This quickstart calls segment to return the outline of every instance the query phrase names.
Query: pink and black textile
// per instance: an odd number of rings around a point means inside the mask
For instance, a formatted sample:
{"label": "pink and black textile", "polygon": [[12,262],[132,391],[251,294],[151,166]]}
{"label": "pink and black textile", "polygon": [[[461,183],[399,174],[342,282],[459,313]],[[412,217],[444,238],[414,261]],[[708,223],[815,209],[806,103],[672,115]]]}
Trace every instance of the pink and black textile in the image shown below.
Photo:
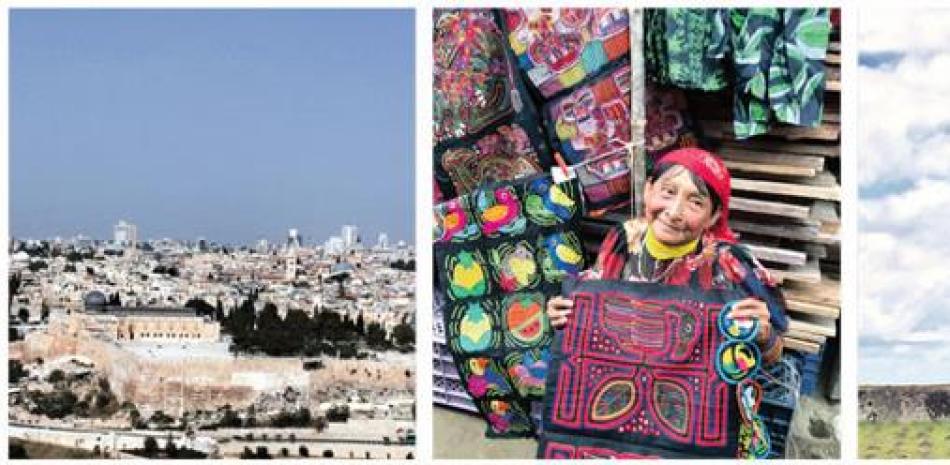
{"label": "pink and black textile", "polygon": [[433,88],[434,174],[441,191],[449,198],[469,193],[480,185],[513,180],[537,174],[551,164],[549,150],[541,130],[537,113],[519,76],[498,21],[497,12],[490,9],[438,9],[434,11],[433,50]]}
{"label": "pink and black textile", "polygon": [[724,304],[742,296],[736,293],[722,291],[702,292],[679,286],[615,281],[571,281],[564,284],[564,293],[574,299],[574,310],[567,326],[557,334],[552,347],[552,360],[547,379],[543,432],[538,452],[540,458],[559,458],[736,457],[739,420],[734,387],[721,380],[715,369],[715,355],[722,338],[717,328],[717,318]]}

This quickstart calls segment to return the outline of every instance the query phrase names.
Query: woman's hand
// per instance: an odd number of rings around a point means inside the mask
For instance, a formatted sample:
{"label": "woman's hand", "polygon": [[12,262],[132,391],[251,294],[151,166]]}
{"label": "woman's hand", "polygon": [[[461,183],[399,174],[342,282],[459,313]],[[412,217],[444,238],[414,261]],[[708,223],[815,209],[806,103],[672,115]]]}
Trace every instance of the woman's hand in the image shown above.
{"label": "woman's hand", "polygon": [[567,324],[568,320],[571,315],[573,306],[573,301],[561,296],[555,296],[548,300],[546,309],[548,318],[552,326],[556,329],[561,329]]}
{"label": "woman's hand", "polygon": [[758,320],[759,326],[759,331],[756,339],[760,344],[765,343],[769,340],[769,337],[772,330],[770,322],[770,314],[767,306],[765,302],[759,299],[753,297],[749,297],[738,302],[732,309],[730,313],[730,318],[738,320],[747,319],[753,319]]}

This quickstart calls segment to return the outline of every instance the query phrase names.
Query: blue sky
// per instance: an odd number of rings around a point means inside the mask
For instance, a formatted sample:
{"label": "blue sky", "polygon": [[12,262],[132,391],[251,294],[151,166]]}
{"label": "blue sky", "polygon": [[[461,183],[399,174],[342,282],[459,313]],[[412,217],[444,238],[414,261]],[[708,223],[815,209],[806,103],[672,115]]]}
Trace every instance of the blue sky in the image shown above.
{"label": "blue sky", "polygon": [[307,241],[322,241],[344,224],[360,225],[364,239],[374,242],[379,231],[387,231],[392,239],[412,241],[414,172],[414,20],[412,10],[13,10],[10,17],[10,196],[11,232],[14,237],[92,236],[110,238],[112,225],[122,218],[138,225],[140,238],[197,238],[245,244],[261,237],[282,240],[288,227],[297,227]]}
{"label": "blue sky", "polygon": [[859,304],[857,308],[860,330],[858,381],[865,383],[950,383],[950,244],[946,238],[950,227],[950,94],[950,18],[950,9],[923,11],[910,8],[862,10],[860,19],[858,150],[859,182]]}

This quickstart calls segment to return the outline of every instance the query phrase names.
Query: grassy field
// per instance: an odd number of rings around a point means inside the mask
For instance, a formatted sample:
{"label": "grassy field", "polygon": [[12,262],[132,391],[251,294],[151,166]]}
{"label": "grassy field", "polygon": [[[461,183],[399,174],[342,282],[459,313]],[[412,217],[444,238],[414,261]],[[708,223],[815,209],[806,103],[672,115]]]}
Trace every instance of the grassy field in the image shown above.
{"label": "grassy field", "polygon": [[927,421],[905,423],[891,422],[860,422],[859,427],[859,456],[863,459],[950,459],[950,421],[937,422]]}

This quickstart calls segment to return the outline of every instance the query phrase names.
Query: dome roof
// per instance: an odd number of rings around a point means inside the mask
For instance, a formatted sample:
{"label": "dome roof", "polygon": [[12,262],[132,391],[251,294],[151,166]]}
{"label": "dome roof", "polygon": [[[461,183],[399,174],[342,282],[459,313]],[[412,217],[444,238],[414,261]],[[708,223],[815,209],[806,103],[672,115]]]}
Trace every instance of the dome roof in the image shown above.
{"label": "dome roof", "polygon": [[96,290],[87,293],[84,297],[84,305],[86,309],[95,308],[101,308],[106,306],[107,300],[105,294],[100,291]]}
{"label": "dome roof", "polygon": [[331,268],[331,274],[342,273],[351,273],[356,270],[352,264],[345,262],[334,264]]}

